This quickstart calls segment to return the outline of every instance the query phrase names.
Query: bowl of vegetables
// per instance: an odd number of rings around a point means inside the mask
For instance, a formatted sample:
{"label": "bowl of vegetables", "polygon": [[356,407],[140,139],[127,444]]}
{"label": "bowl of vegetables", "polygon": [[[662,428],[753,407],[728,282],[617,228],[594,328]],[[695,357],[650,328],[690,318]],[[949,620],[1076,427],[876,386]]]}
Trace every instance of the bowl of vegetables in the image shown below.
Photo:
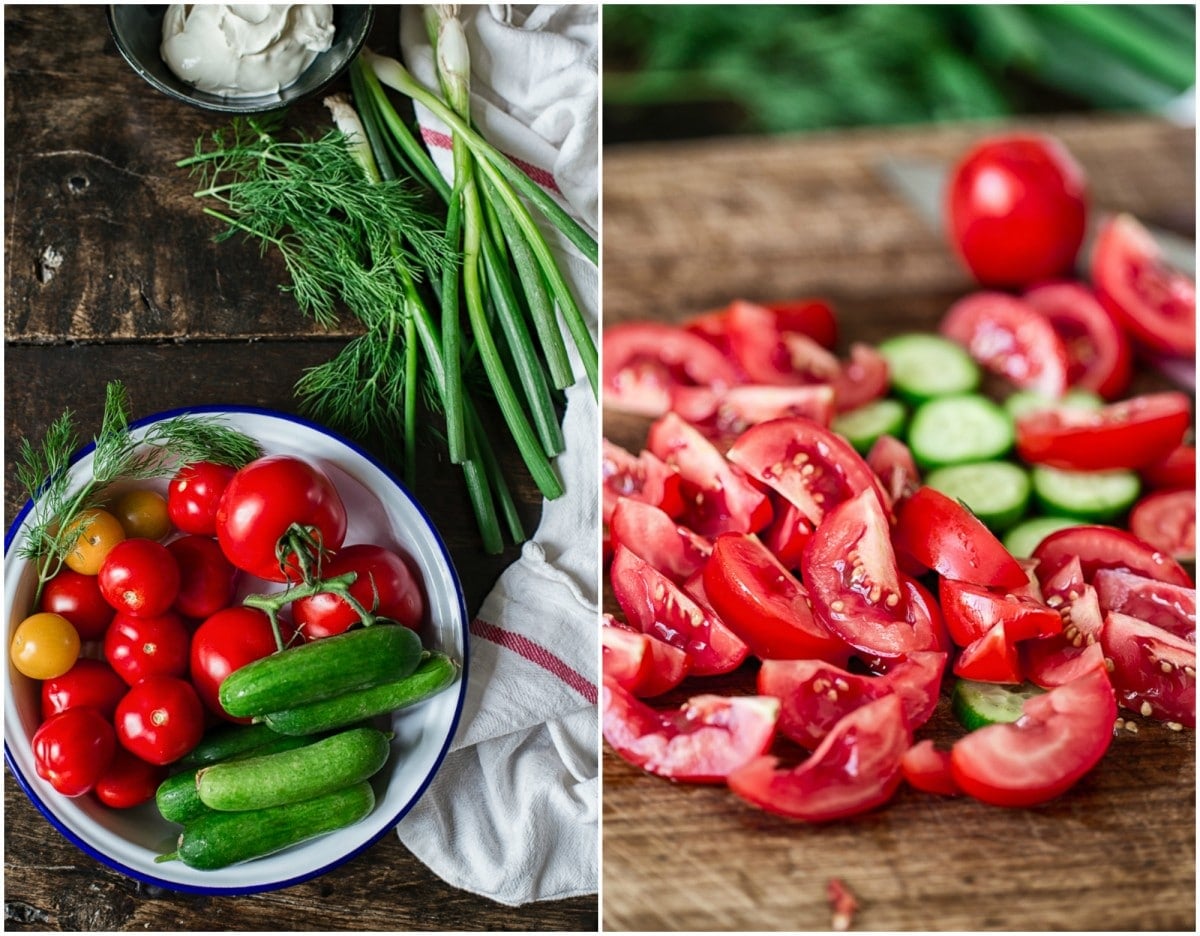
{"label": "bowl of vegetables", "polygon": [[[316,424],[283,413],[253,408],[198,408],[158,414],[128,425],[111,395],[101,433],[41,486],[14,521],[5,539],[5,597],[10,652],[5,701],[5,760],[17,781],[52,825],[87,854],[138,880],[179,891],[241,895],[284,887],[326,872],[368,848],[396,825],[431,783],[457,727],[466,687],[467,614],[457,573],[432,521],[411,494],[370,455]],[[41,456],[22,460],[34,469],[52,467],[74,449],[67,422],[49,428]],[[63,530],[68,551],[38,549]]]}

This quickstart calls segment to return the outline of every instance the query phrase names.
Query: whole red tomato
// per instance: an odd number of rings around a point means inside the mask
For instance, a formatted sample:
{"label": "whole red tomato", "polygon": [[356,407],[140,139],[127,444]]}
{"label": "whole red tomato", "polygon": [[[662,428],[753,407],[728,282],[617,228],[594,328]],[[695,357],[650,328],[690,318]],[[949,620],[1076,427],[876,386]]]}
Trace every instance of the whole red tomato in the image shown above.
{"label": "whole red tomato", "polygon": [[155,541],[143,538],[131,538],[118,543],[111,551],[100,568],[98,576],[100,590],[106,601],[119,612],[143,616],[161,615],[170,608],[178,593],[180,578],[178,563],[165,546]]}
{"label": "whole red tomato", "polygon": [[168,486],[167,503],[168,516],[177,529],[185,533],[212,536],[216,531],[216,515],[220,500],[229,482],[237,471],[233,467],[202,461],[183,466],[172,479]]}
{"label": "whole red tomato", "polygon": [[177,614],[169,612],[152,617],[137,617],[126,614],[117,614],[105,635],[104,656],[113,669],[131,686],[151,675],[183,676],[187,670],[190,636],[186,627]]}
{"label": "whole red tomato", "polygon": [[324,549],[337,550],[344,540],[347,526],[345,507],[331,480],[320,470],[302,459],[285,455],[264,456],[240,469],[228,485],[217,512],[216,524],[218,541],[227,558],[238,568],[269,581],[298,580],[295,552],[285,544],[288,572],[284,573],[279,555],[280,541],[294,523],[310,530]]}
{"label": "whole red tomato", "polygon": [[[268,616],[262,611],[247,607],[232,607],[217,612],[202,623],[193,636],[190,657],[190,670],[192,682],[205,706],[214,713],[230,721],[248,723],[251,719],[235,719],[225,713],[218,699],[218,690],[221,683],[231,672],[276,651],[277,647]],[[284,642],[290,642],[295,631],[282,621],[280,627]]]}
{"label": "whole red tomato", "polygon": [[1082,242],[1087,211],[1086,181],[1082,169],[1062,145],[1052,138],[1033,135],[1008,135],[985,140],[969,151],[953,171],[947,193],[948,230],[952,246],[979,282],[988,286],[1015,288],[1070,272]]}
{"label": "whole red tomato", "polygon": [[[351,596],[368,610],[414,629],[420,625],[424,609],[422,592],[403,558],[380,546],[368,544],[358,544],[342,548],[322,569],[323,578],[329,578],[352,572],[357,576],[349,591]],[[296,627],[309,639],[326,637],[341,633],[360,621],[359,615],[342,598],[330,593],[323,593],[294,602],[293,616]]]}
{"label": "whole red tomato", "polygon": [[86,575],[64,568],[46,583],[38,607],[39,611],[57,613],[72,623],[82,640],[93,640],[101,638],[115,613],[114,608],[103,598],[96,575]]}
{"label": "whole red tomato", "polygon": [[118,746],[108,768],[97,781],[94,788],[97,798],[108,807],[122,809],[131,808],[154,798],[158,787],[168,774],[165,767],[149,763]]}
{"label": "whole red tomato", "polygon": [[174,603],[174,610],[185,617],[201,620],[228,606],[233,598],[239,572],[225,556],[216,540],[208,536],[188,535],[173,541],[166,546],[178,563],[181,577],[179,590]]}
{"label": "whole red tomato", "polygon": [[87,707],[69,709],[52,716],[37,729],[32,740],[36,772],[59,792],[69,797],[80,796],[92,789],[108,767],[114,756],[115,744],[113,727],[97,710]]}
{"label": "whole red tomato", "polygon": [[204,709],[193,686],[181,678],[154,675],[147,677],[132,687],[118,705],[115,718],[117,738],[124,748],[148,763],[159,765],[169,764],[187,754],[201,739],[204,727]]}
{"label": "whole red tomato", "polygon": [[80,658],[67,672],[60,676],[43,681],[41,685],[42,715],[44,720],[60,712],[79,707],[89,707],[97,710],[107,719],[113,718],[117,705],[128,689],[128,684],[106,662],[87,658]]}

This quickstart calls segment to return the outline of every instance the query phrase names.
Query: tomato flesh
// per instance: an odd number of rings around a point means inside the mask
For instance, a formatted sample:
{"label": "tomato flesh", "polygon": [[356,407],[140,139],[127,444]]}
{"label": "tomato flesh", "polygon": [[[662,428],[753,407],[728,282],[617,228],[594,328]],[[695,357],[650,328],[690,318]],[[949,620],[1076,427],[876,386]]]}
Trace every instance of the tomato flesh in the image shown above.
{"label": "tomato flesh", "polygon": [[1125,392],[1132,376],[1132,353],[1123,328],[1085,285],[1072,282],[1059,282],[1037,286],[1025,293],[1022,299],[1046,318],[1062,341],[1067,356],[1067,379],[1069,386],[1089,390],[1108,400],[1115,399]]}
{"label": "tomato flesh", "polygon": [[951,637],[958,646],[965,647],[987,634],[999,623],[1004,623],[1005,632],[1012,641],[1051,636],[1062,631],[1062,619],[1054,609],[1028,598],[994,592],[984,588],[942,577],[939,583],[939,595],[945,622]]}
{"label": "tomato flesh", "polygon": [[1193,561],[1195,557],[1196,492],[1194,487],[1157,491],[1148,495],[1135,504],[1129,516],[1129,529],[1132,534],[1153,547],[1181,561]]}
{"label": "tomato flesh", "polygon": [[952,774],[950,752],[935,748],[933,740],[925,739],[916,743],[905,752],[901,762],[901,768],[904,779],[913,787],[924,792],[948,796],[961,795],[961,791],[955,782]]}
{"label": "tomato flesh", "polygon": [[618,498],[625,497],[635,499],[656,506],[673,518],[680,517],[684,508],[678,471],[666,465],[651,452],[643,451],[637,456],[604,438],[602,445],[602,482],[603,486],[602,515],[605,523],[610,523]]}
{"label": "tomato flesh", "polygon": [[911,451],[905,443],[891,435],[882,435],[873,443],[866,457],[867,464],[881,481],[892,505],[896,505],[920,486],[920,474]]}
{"label": "tomato flesh", "polygon": [[1195,586],[1190,576],[1176,560],[1127,532],[1116,528],[1100,525],[1082,525],[1058,531],[1047,536],[1034,551],[1032,558],[1038,560],[1038,575],[1045,589],[1046,580],[1073,558],[1079,558],[1084,580],[1089,582],[1098,569],[1124,569],[1149,578],[1190,588]]}
{"label": "tomato flesh", "polygon": [[871,345],[858,342],[851,344],[849,360],[843,363],[833,380],[833,386],[837,412],[846,412],[864,405],[882,396],[887,392],[889,384],[889,370],[886,358]]}
{"label": "tomato flesh", "polygon": [[713,548],[710,541],[671,519],[666,513],[652,505],[629,498],[619,498],[610,521],[611,537],[614,545],[623,545],[676,583],[681,583],[703,568]]}
{"label": "tomato flesh", "polygon": [[702,338],[681,328],[659,323],[646,322],[616,325],[605,328],[603,338],[602,392],[605,406],[626,412],[651,417],[661,416],[670,410],[672,389],[678,385],[729,386],[737,382],[739,376],[723,354]]}
{"label": "tomato flesh", "polygon": [[749,427],[773,419],[797,416],[828,426],[833,419],[835,394],[829,383],[795,386],[743,385],[720,391],[698,387],[677,387],[672,395],[672,409],[706,436],[718,443],[727,440],[731,442]]}
{"label": "tomato flesh", "polygon": [[1194,445],[1181,445],[1171,451],[1161,460],[1143,467],[1140,472],[1143,481],[1146,486],[1153,489],[1190,487],[1194,489],[1197,482],[1197,473],[1196,450]]}
{"label": "tomato flesh", "polygon": [[688,656],[681,650],[653,636],[639,632],[605,613],[601,630],[602,666],[605,678],[614,680],[629,693],[640,698],[657,696],[678,686],[689,672]]}
{"label": "tomato flesh", "polygon": [[1111,679],[1123,706],[1142,715],[1194,728],[1196,723],[1196,652],[1195,645],[1135,618],[1111,611],[1105,618],[1100,640],[1106,657],[1113,663]]}
{"label": "tomato flesh", "polygon": [[1113,611],[1137,618],[1194,644],[1196,629],[1196,589],[1163,582],[1122,570],[1100,569],[1094,573],[1093,582],[1098,598],[1099,606],[1104,612]]}

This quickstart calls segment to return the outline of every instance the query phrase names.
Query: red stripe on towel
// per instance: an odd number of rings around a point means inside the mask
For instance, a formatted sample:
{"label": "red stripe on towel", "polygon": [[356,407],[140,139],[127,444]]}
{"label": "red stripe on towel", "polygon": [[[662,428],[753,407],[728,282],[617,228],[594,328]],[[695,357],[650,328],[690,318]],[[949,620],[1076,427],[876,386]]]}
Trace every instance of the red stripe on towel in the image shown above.
{"label": "red stripe on towel", "polygon": [[560,658],[539,644],[522,635],[512,633],[485,621],[474,619],[470,626],[471,634],[490,641],[515,653],[546,670],[564,682],[592,704],[597,703],[598,695],[595,684],[570,666]]}
{"label": "red stripe on towel", "polygon": [[[507,154],[504,155],[536,183],[549,190],[562,194],[553,176],[550,172]],[[452,138],[448,135],[432,129],[421,127],[421,134],[428,145],[448,150],[452,149]]]}

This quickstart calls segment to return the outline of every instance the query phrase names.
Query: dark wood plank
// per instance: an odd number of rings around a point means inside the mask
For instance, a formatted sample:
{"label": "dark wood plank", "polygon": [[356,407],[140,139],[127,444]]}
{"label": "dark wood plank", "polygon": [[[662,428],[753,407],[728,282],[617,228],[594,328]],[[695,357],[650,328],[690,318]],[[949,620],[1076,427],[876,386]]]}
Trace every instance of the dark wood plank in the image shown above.
{"label": "dark wood plank", "polygon": [[[1006,811],[963,799],[941,800],[904,787],[888,806],[863,817],[816,827],[776,818],[743,803],[724,788],[673,785],[634,769],[605,747],[603,925],[610,930],[823,930],[832,926],[826,883],[839,876],[859,899],[853,928],[868,930],[1194,929],[1195,922],[1195,737],[1136,717],[1138,732],[1120,731],[1102,764],[1066,797],[1036,809]],[[605,149],[604,324],[654,318],[676,322],[739,297],[763,299],[822,294],[838,309],[843,353],[851,341],[876,341],[904,330],[933,328],[952,301],[971,287],[946,247],[880,179],[874,168],[888,154],[952,159],[981,128],[958,127],[613,147]],[[1127,210],[1189,234],[1193,230],[1194,132],[1143,119],[1062,120],[1039,125],[1058,134],[1086,167],[1098,210]],[[701,691],[754,692],[755,668],[750,665],[720,680],[693,680],[655,702],[667,708]],[[643,445],[648,420],[607,411],[604,435],[634,451]],[[921,735],[947,742],[958,734],[945,700]],[[1135,386],[1147,390],[1168,386],[1162,375],[1142,371]],[[609,588],[605,607],[616,610]]]}

